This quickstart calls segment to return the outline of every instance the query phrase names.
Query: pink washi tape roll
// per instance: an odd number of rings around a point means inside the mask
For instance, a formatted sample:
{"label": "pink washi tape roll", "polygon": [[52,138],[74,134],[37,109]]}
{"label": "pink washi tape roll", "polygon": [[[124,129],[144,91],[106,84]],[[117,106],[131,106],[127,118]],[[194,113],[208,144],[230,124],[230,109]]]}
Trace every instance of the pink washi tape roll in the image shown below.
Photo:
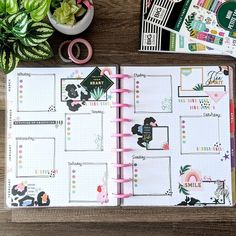
{"label": "pink washi tape roll", "polygon": [[[68,44],[68,45],[72,42],[69,40],[67,41],[65,41],[61,43],[58,49],[58,52],[59,56],[63,62],[64,61],[65,63],[69,63],[73,62],[68,58],[65,58],[62,53],[62,50],[64,46]],[[80,48],[78,44],[75,45],[77,50],[76,54],[76,58],[78,58],[80,55]],[[68,54],[68,49],[67,52]]]}
{"label": "pink washi tape roll", "polygon": [[[79,39],[76,39],[72,41],[71,42],[68,47],[68,53],[69,57],[74,63],[79,64],[84,64],[88,62],[92,58],[93,50],[91,44],[86,40],[81,38],[77,38]],[[85,45],[88,51],[88,54],[86,58],[82,60],[76,58],[73,54],[73,46],[78,43],[80,43]]]}

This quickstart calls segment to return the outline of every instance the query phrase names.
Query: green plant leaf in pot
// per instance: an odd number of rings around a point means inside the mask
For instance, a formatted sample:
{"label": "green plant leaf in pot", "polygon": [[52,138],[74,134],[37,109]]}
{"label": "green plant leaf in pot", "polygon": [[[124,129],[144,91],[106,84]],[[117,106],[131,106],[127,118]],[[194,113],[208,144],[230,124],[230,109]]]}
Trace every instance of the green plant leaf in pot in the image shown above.
{"label": "green plant leaf in pot", "polygon": [[26,46],[36,46],[41,43],[45,41],[53,34],[54,30],[52,27],[45,23],[41,22],[30,22],[29,24],[27,33],[25,37],[20,39],[21,43],[25,45]]}
{"label": "green plant leaf in pot", "polygon": [[0,13],[4,13],[13,14],[17,12],[18,10],[18,4],[17,0],[0,0]]}
{"label": "green plant leaf in pot", "polygon": [[77,5],[75,1],[73,0],[65,0],[61,3],[61,7],[57,8],[54,12],[53,16],[54,16],[56,21],[61,24],[73,25],[77,22],[76,21],[75,15],[79,12],[82,7],[81,5]]}
{"label": "green plant leaf in pot", "polygon": [[51,0],[23,0],[22,2],[24,7],[29,14],[30,12],[30,15],[33,21],[38,22],[44,19],[46,15],[49,10],[51,2]]}
{"label": "green plant leaf in pot", "polygon": [[26,46],[20,42],[18,41],[19,42],[15,42],[13,46],[14,51],[18,57],[22,60],[27,61],[38,61],[48,59],[52,57],[53,56],[53,52],[51,47],[49,43],[46,41],[41,43],[36,46],[30,47],[32,46]]}
{"label": "green plant leaf in pot", "polygon": [[19,60],[19,59],[16,55],[9,47],[5,46],[1,46],[0,51],[0,67],[6,75],[12,71],[17,67]]}

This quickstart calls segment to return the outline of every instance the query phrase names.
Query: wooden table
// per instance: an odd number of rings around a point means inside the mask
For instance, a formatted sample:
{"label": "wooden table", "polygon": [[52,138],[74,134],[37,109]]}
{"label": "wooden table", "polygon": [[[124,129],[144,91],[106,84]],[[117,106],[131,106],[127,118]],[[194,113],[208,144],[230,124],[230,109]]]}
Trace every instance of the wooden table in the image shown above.
{"label": "wooden table", "polygon": [[[52,209],[35,209],[7,210],[4,206],[4,158],[5,132],[4,128],[5,110],[5,81],[1,75],[0,86],[0,187],[0,236],[11,235],[36,236],[40,236],[48,234],[53,235],[104,235],[106,232],[112,235],[142,235],[146,233],[154,235],[236,235],[236,208],[141,208],[82,208]],[[141,0],[95,0],[95,16],[92,26],[80,36],[87,39],[92,43],[94,50],[94,54],[91,64],[139,64],[166,65],[223,64],[234,64],[236,59],[224,56],[212,56],[186,55],[151,53],[138,53],[139,43]],[[75,37],[69,37],[56,33],[50,41],[55,53],[55,57],[50,60],[38,63],[22,63],[21,66],[59,66],[63,64],[59,58],[57,52],[58,45],[66,39]]]}

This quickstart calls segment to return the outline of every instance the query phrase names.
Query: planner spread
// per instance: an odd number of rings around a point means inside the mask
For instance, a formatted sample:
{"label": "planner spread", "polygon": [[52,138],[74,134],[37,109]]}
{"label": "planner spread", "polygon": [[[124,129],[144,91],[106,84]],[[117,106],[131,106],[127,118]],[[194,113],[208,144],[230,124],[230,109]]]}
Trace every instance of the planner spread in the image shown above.
{"label": "planner spread", "polygon": [[69,67],[61,68],[18,68],[7,75],[6,150],[7,173],[6,178],[6,203],[8,207],[60,207],[83,206],[234,206],[234,178],[235,168],[234,145],[234,109],[232,85],[233,69],[229,66],[142,66],[104,66]]}

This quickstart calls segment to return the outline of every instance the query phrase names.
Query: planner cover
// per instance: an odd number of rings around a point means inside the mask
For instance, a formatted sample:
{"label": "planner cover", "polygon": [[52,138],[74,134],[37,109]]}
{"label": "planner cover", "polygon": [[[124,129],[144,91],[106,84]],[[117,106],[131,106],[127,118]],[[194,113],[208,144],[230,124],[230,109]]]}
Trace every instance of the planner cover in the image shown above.
{"label": "planner cover", "polygon": [[123,162],[127,164],[123,169],[123,177],[126,181],[122,186],[125,197],[121,204],[125,206],[131,205],[186,206],[230,206],[234,204],[234,178],[231,174],[231,168],[235,166],[234,147],[234,115],[232,92],[232,68],[225,66],[181,66],[165,67],[121,66],[121,73],[128,75],[127,79],[122,80],[122,87],[130,91],[122,96],[122,103],[131,105],[128,109],[122,109],[122,117],[131,118],[130,122],[124,122],[121,127],[122,133],[132,135],[123,138],[122,142],[124,151],[122,158]]}
{"label": "planner cover", "polygon": [[182,53],[206,54],[213,54],[217,55],[217,54],[221,55],[222,53],[212,48],[201,43],[197,42],[189,37],[185,37],[183,36],[162,28],[161,27],[151,23],[146,20],[153,4],[154,0],[143,0],[142,11],[141,30],[140,51],[149,52],[159,52]]}
{"label": "planner cover", "polygon": [[217,50],[223,54],[227,54],[236,57],[236,38],[235,34],[236,28],[236,1],[212,0],[154,0],[150,10],[147,13],[146,21],[150,23],[170,31],[192,39],[209,47]]}
{"label": "planner cover", "polygon": [[116,139],[110,137],[117,132],[116,127],[112,121],[117,117],[116,110],[110,107],[117,101],[116,94],[111,93],[117,86],[116,80],[109,77],[105,71],[109,71],[113,74],[117,74],[117,68],[113,66],[106,67],[91,67],[55,68],[18,68],[7,76],[7,101],[6,124],[6,160],[7,164],[6,187],[6,202],[8,207],[36,207],[47,206],[51,207],[78,206],[110,206],[117,205],[117,200],[113,195],[117,190],[117,185],[113,180],[117,175],[117,169],[111,164],[117,162],[117,154],[111,149],[116,147]]}

